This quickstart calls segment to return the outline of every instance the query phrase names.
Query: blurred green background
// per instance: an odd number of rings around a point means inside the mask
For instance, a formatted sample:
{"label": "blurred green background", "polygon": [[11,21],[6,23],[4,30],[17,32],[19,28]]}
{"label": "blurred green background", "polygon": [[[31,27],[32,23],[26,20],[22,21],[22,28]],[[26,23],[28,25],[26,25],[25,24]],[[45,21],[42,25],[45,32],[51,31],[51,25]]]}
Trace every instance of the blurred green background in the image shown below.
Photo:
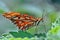
{"label": "blurred green background", "polygon": [[[0,0],[0,35],[2,36],[3,35],[4,37],[1,38],[2,39],[4,38],[6,40],[9,39],[9,40],[15,40],[15,38],[22,40],[23,38],[25,38],[25,40],[29,40],[29,38],[34,38],[32,40],[35,40],[35,38],[38,38],[39,37],[39,40],[44,40],[46,38],[46,40],[53,40],[54,39],[48,38],[48,37],[52,37],[52,36],[47,36],[48,33],[50,33],[49,31],[52,31],[53,33],[51,33],[51,35],[53,35],[55,32],[54,31],[56,29],[56,30],[58,30],[58,28],[57,29],[55,28],[55,29],[52,29],[53,25],[55,27],[56,24],[55,24],[55,22],[57,19],[59,19],[60,12],[56,11],[56,8],[48,3],[47,0],[44,1],[44,0]],[[5,12],[13,11],[14,12],[15,11],[15,12],[19,12],[24,14],[25,13],[37,17],[43,18],[43,22],[41,21],[40,24],[37,26],[37,29],[36,26],[32,26],[33,27],[27,30],[26,30],[26,32],[23,32],[23,31],[18,30],[18,28],[16,27],[16,25],[13,24],[11,21],[8,20],[1,15]],[[35,37],[36,35],[37,37]],[[27,38],[25,38],[26,36]],[[56,23],[59,24],[59,23]],[[35,34],[37,34],[35,35]],[[10,38],[12,38],[10,39]],[[54,25],[55,24],[55,25]],[[60,26],[59,26],[60,27]],[[53,30],[53,31],[52,30]],[[37,32],[36,31],[37,31]],[[50,34],[49,34],[50,35]]]}

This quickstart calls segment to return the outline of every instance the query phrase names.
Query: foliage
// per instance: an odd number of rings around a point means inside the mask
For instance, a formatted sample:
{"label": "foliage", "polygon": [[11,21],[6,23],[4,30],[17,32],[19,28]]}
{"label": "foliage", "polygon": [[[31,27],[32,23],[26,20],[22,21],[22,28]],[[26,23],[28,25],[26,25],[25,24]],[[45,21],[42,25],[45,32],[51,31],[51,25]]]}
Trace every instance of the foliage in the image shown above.
{"label": "foliage", "polygon": [[[50,40],[60,40],[60,24],[59,26],[60,22],[60,18],[59,18],[52,24],[55,24],[53,28],[50,30],[49,31],[47,34],[47,38],[45,39]],[[57,21],[58,21],[58,22],[57,23]]]}
{"label": "foliage", "polygon": [[1,15],[4,11],[5,10],[0,9],[0,13]]}

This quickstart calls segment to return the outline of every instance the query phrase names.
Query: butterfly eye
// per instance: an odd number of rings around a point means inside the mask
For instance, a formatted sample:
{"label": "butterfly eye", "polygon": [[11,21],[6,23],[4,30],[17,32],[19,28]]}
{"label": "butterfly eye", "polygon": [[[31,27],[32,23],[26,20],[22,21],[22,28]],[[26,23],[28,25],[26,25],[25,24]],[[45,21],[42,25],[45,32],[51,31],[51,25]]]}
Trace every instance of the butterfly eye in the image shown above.
{"label": "butterfly eye", "polygon": [[43,18],[37,18],[36,24],[39,25],[39,24],[42,19]]}

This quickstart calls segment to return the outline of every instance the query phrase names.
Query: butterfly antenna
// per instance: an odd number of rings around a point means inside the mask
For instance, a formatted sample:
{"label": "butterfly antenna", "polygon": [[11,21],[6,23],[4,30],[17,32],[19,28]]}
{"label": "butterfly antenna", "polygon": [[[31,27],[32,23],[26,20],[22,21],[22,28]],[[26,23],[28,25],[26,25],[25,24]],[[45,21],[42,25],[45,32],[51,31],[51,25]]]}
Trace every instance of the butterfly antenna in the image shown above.
{"label": "butterfly antenna", "polygon": [[45,19],[48,13],[47,13],[46,9],[43,9],[42,19],[43,17],[42,23],[44,24],[42,24],[45,29],[45,34],[47,32],[45,22],[46,19]]}

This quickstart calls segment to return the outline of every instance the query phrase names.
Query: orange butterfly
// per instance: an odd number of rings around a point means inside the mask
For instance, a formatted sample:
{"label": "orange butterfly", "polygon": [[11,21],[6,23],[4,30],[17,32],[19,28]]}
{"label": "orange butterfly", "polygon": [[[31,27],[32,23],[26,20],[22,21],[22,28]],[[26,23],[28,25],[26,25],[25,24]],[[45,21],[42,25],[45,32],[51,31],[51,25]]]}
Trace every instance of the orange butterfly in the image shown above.
{"label": "orange butterfly", "polygon": [[43,18],[36,18],[32,16],[30,16],[26,14],[21,14],[17,12],[7,12],[3,14],[4,17],[10,20],[15,24],[16,24],[16,25],[19,29],[24,30],[28,29],[32,26],[34,25],[38,25],[39,23],[42,19]]}

